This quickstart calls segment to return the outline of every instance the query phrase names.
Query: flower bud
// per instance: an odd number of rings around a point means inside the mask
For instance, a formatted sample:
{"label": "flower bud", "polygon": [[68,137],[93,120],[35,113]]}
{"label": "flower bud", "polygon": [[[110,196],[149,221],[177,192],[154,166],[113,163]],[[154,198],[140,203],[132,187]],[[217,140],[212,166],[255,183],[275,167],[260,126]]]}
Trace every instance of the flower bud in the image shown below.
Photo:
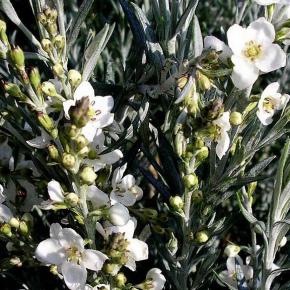
{"label": "flower bud", "polygon": [[24,70],[25,68],[25,59],[23,50],[18,46],[15,46],[17,47],[11,49],[10,53],[10,57],[15,66],[20,70]]}
{"label": "flower bud", "polygon": [[212,86],[212,84],[210,80],[207,76],[203,74],[199,71],[197,71],[196,76],[197,80],[197,84],[200,89],[204,91],[205,91],[209,90]]}
{"label": "flower bud", "polygon": [[47,30],[51,36],[56,36],[58,31],[57,24],[55,23],[48,23],[47,28]]}
{"label": "flower bud", "polygon": [[115,203],[109,210],[109,219],[112,224],[117,226],[121,226],[125,225],[128,221],[130,217],[128,209],[123,205],[119,203]]}
{"label": "flower bud", "polygon": [[24,221],[20,221],[19,229],[22,235],[27,236],[29,233],[29,228],[26,222]]}
{"label": "flower bud", "polygon": [[21,218],[22,221],[26,222],[26,223],[30,229],[31,227],[32,229],[34,222],[33,216],[29,213],[24,213]]}
{"label": "flower bud", "polygon": [[58,130],[55,128],[54,121],[46,114],[38,111],[37,116],[39,122],[47,132],[49,132],[55,139],[57,136],[57,131],[55,137],[55,130]]}
{"label": "flower bud", "polygon": [[189,189],[195,187],[197,184],[198,186],[198,179],[196,175],[194,174],[190,174],[185,176],[184,175],[183,181],[186,188]]}
{"label": "flower bud", "polygon": [[17,229],[18,227],[19,229],[19,224],[20,226],[19,221],[17,218],[12,217],[9,222],[9,225],[12,227]]}
{"label": "flower bud", "polygon": [[151,226],[153,231],[158,234],[161,235],[165,234],[165,229],[161,227],[162,226],[156,224],[152,224]]}
{"label": "flower bud", "polygon": [[5,22],[2,20],[0,20],[0,39],[3,43],[5,46],[9,46],[9,43],[8,38],[6,32],[7,27],[6,22]]}
{"label": "flower bud", "polygon": [[58,150],[55,145],[52,144],[48,146],[48,150],[50,158],[53,160],[57,161],[59,158],[59,154]]}
{"label": "flower bud", "polygon": [[117,271],[115,270],[120,268],[118,264],[109,263],[105,263],[103,267],[103,271],[108,274],[113,274]]}
{"label": "flower bud", "polygon": [[18,85],[14,84],[15,83],[10,83],[4,82],[3,85],[4,89],[10,96],[15,97],[21,97],[22,95],[22,93]]}
{"label": "flower bud", "polygon": [[55,47],[59,50],[62,50],[63,49],[65,44],[65,40],[64,36],[58,34],[58,35],[55,36],[53,40],[53,43]]}
{"label": "flower bud", "polygon": [[47,23],[47,18],[45,14],[43,13],[38,13],[37,17],[38,21],[39,22],[43,25],[46,25]]}
{"label": "flower bud", "polygon": [[42,39],[41,42],[42,47],[45,52],[49,53],[51,52],[53,47],[52,48],[52,44],[50,40],[48,39]]}
{"label": "flower bud", "polygon": [[203,147],[202,148],[198,150],[196,157],[198,161],[202,161],[206,159],[209,155],[209,151],[208,147],[205,146]]}
{"label": "flower bud", "polygon": [[75,140],[76,146],[77,144],[77,149],[78,151],[81,150],[87,146],[88,142],[88,141],[83,135],[79,135]]}
{"label": "flower bud", "polygon": [[12,236],[11,227],[10,225],[6,223],[7,224],[3,224],[0,229],[0,232],[4,235],[8,237],[11,237]]}
{"label": "flower bud", "polygon": [[240,247],[238,245],[230,244],[228,245],[227,245],[224,251],[224,254],[228,257],[236,257],[240,251]]}
{"label": "flower bud", "polygon": [[240,125],[242,123],[243,119],[242,114],[238,112],[232,112],[230,115],[230,121],[231,125],[236,126]]}
{"label": "flower bud", "polygon": [[22,263],[19,257],[15,256],[11,258],[10,259],[9,261],[11,266],[21,267],[22,265]]}
{"label": "flower bud", "polygon": [[177,211],[182,211],[184,206],[184,204],[183,199],[179,196],[174,196],[170,197],[170,198],[169,202],[172,208]]}
{"label": "flower bud", "polygon": [[78,134],[79,130],[76,125],[70,125],[65,128],[65,129],[67,136],[73,138]]}
{"label": "flower bud", "polygon": [[56,9],[51,9],[50,15],[48,15],[49,19],[53,22],[55,22],[57,19],[58,14]]}
{"label": "flower bud", "polygon": [[78,195],[73,192],[70,193],[65,196],[65,202],[72,207],[78,206],[77,205],[79,201],[79,199]]}
{"label": "flower bud", "polygon": [[195,190],[192,194],[192,199],[191,199],[193,203],[200,203],[203,199],[203,195],[202,191],[198,190],[196,192]]}
{"label": "flower bud", "polygon": [[175,137],[175,150],[177,154],[179,157],[183,156],[184,152],[185,154],[186,148],[186,141],[184,136],[182,132],[178,132],[176,136]]}
{"label": "flower bud", "polygon": [[207,231],[200,231],[196,233],[195,236],[195,240],[199,243],[205,243],[209,240],[209,236]]}
{"label": "flower bud", "polygon": [[68,75],[68,79],[72,87],[76,87],[81,83],[82,77],[80,73],[76,70],[69,70]]}
{"label": "flower bud", "polygon": [[285,235],[281,240],[279,244],[280,247],[284,247],[286,245],[287,241],[287,237]]}
{"label": "flower bud", "polygon": [[171,255],[175,255],[178,249],[178,241],[176,237],[175,238],[174,233],[171,233],[171,237],[167,244],[166,243],[166,248],[167,248]]}
{"label": "flower bud", "polygon": [[115,279],[117,287],[121,287],[120,288],[124,287],[127,281],[127,280],[126,276],[122,273],[118,273],[115,277]]}
{"label": "flower bud", "polygon": [[87,166],[83,168],[80,173],[80,177],[82,181],[82,182],[89,185],[94,183],[97,177],[97,174],[95,173],[93,168]]}
{"label": "flower bud", "polygon": [[138,211],[142,212],[143,216],[146,220],[148,219],[152,220],[151,221],[156,219],[158,217],[158,213],[155,209],[149,208],[145,208],[141,209]]}
{"label": "flower bud", "polygon": [[64,153],[62,157],[62,163],[65,168],[70,170],[73,169],[76,163],[76,159],[73,155],[68,153]]}
{"label": "flower bud", "polygon": [[36,92],[39,88],[41,83],[41,79],[40,74],[38,68],[35,67],[30,70],[29,75],[30,81],[32,85]]}
{"label": "flower bud", "polygon": [[47,82],[43,82],[41,88],[43,93],[48,96],[56,96],[57,94],[57,92],[54,84],[50,82],[46,81]]}
{"label": "flower bud", "polygon": [[63,78],[64,76],[64,71],[63,67],[60,63],[56,63],[58,64],[55,64],[52,68],[54,75],[60,78]]}

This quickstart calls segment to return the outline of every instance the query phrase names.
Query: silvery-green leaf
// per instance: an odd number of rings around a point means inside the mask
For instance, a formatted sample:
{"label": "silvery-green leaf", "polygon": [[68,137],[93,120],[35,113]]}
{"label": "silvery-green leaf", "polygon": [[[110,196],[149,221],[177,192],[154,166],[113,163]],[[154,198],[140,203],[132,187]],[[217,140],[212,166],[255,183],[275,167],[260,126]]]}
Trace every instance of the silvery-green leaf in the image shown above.
{"label": "silvery-green leaf", "polygon": [[114,30],[115,24],[111,25],[106,24],[102,30],[92,39],[91,43],[85,52],[85,59],[86,61],[84,65],[83,72],[83,80],[88,80],[91,76],[94,70],[97,63],[99,57],[101,53],[105,47]]}
{"label": "silvery-green leaf", "polygon": [[197,57],[201,55],[203,50],[203,39],[200,26],[199,21],[196,15],[194,15],[194,56]]}
{"label": "silvery-green leaf", "polygon": [[95,0],[84,0],[79,8],[79,11],[77,15],[74,19],[73,23],[71,25],[70,29],[70,33],[68,37],[68,51],[69,51],[71,47],[76,40],[79,34],[81,26],[82,26],[83,22],[87,16],[94,1]]}

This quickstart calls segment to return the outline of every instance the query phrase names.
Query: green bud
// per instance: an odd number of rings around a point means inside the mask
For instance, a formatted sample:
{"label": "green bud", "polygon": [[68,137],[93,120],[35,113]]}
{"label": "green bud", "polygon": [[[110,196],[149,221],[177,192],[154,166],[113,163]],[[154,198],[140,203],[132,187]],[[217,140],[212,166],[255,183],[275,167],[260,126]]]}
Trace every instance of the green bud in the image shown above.
{"label": "green bud", "polygon": [[6,22],[5,22],[2,20],[0,20],[0,39],[3,43],[5,46],[9,46],[9,43],[8,38],[6,32],[7,27]]}
{"label": "green bud", "polygon": [[29,228],[32,228],[34,223],[34,221],[33,216],[29,213],[24,213],[21,218],[21,220],[25,222]]}
{"label": "green bud", "polygon": [[212,84],[210,80],[207,76],[203,74],[199,71],[197,71],[196,75],[197,83],[198,87],[202,90],[205,91],[209,90],[212,86]]}
{"label": "green bud", "polygon": [[68,75],[68,79],[70,83],[73,88],[77,87],[81,82],[82,78],[81,74],[76,70],[69,70]]}
{"label": "green bud", "polygon": [[124,287],[127,281],[127,280],[126,276],[122,273],[118,273],[115,277],[115,279],[117,287]]}
{"label": "green bud", "polygon": [[9,225],[12,227],[17,229],[18,227],[19,229],[20,224],[18,219],[13,217],[12,217],[9,222]]}
{"label": "green bud", "polygon": [[63,66],[59,63],[58,63],[54,65],[52,69],[55,76],[60,77],[58,78],[63,78],[64,76],[64,71]]}
{"label": "green bud", "polygon": [[236,126],[240,125],[242,123],[243,119],[242,114],[238,112],[232,112],[230,115],[230,121],[231,125]]}
{"label": "green bud", "polygon": [[48,14],[49,19],[53,22],[55,22],[57,19],[58,13],[56,9],[51,9],[51,12],[49,16]]}
{"label": "green bud", "polygon": [[184,204],[183,199],[179,196],[174,196],[170,197],[170,198],[169,202],[172,208],[177,211],[182,211],[184,206]]}
{"label": "green bud", "polygon": [[60,35],[56,35],[53,40],[53,43],[55,47],[59,50],[62,50],[63,49],[65,44],[65,40],[64,36]]}
{"label": "green bud", "polygon": [[198,179],[196,175],[194,174],[190,174],[185,176],[184,177],[183,179],[185,187],[188,189],[190,189],[196,186],[197,184],[198,186]]}
{"label": "green bud", "polygon": [[47,132],[52,133],[55,128],[54,121],[48,116],[49,115],[41,112],[38,112],[37,116],[38,120],[43,127]]}
{"label": "green bud", "polygon": [[70,170],[73,169],[76,163],[76,159],[73,155],[68,153],[64,153],[62,157],[62,163],[65,168]]}
{"label": "green bud", "polygon": [[93,168],[87,166],[83,168],[80,173],[80,177],[83,182],[84,183],[89,185],[94,183],[97,177],[97,175],[94,171]]}
{"label": "green bud", "polygon": [[52,144],[48,146],[48,149],[49,155],[52,160],[56,160],[56,162],[59,158],[59,154],[58,150],[55,145]]}
{"label": "green bud", "polygon": [[22,95],[21,88],[20,90],[19,86],[13,83],[9,83],[5,82],[3,84],[4,89],[10,96],[15,97],[21,97]]}
{"label": "green bud", "polygon": [[194,141],[194,146],[198,149],[199,149],[205,146],[204,143],[203,139],[201,138],[196,138],[195,143]]}
{"label": "green bud", "polygon": [[18,46],[15,46],[17,47],[11,49],[10,53],[10,57],[15,66],[20,70],[24,70],[25,68],[25,58],[23,50]]}
{"label": "green bud", "polygon": [[105,263],[103,267],[103,271],[108,274],[110,274],[114,273],[116,268],[119,268],[119,265],[117,264],[109,263]]}
{"label": "green bud", "polygon": [[206,159],[207,157],[208,159],[209,153],[209,149],[205,146],[200,149],[198,151],[196,155],[197,160],[202,161]]}
{"label": "green bud", "polygon": [[57,24],[55,23],[49,23],[47,26],[47,31],[48,31],[50,35],[55,36],[56,36],[58,31]]}
{"label": "green bud", "polygon": [[77,150],[79,151],[86,147],[88,143],[88,141],[83,135],[79,135],[75,140],[75,142],[77,146]]}
{"label": "green bud", "polygon": [[54,84],[50,82],[46,81],[47,82],[43,82],[41,88],[43,93],[48,96],[52,96],[52,97],[57,95],[57,92]]}
{"label": "green bud", "polygon": [[70,193],[68,193],[65,197],[65,203],[72,207],[76,207],[79,201],[79,199],[78,195],[72,192]]}
{"label": "green bud", "polygon": [[0,232],[4,235],[8,237],[12,237],[11,227],[10,225],[6,223],[7,224],[3,224],[0,229]]}
{"label": "green bud", "polygon": [[158,213],[155,209],[149,208],[144,208],[139,210],[141,211],[139,212],[142,212],[145,219],[148,219],[153,220],[157,219],[158,215]]}
{"label": "green bud", "polygon": [[53,47],[51,41],[48,39],[42,39],[41,42],[42,47],[45,52],[49,53],[51,52]]}
{"label": "green bud", "polygon": [[29,228],[26,222],[24,221],[20,221],[19,229],[22,235],[27,236],[29,233]]}
{"label": "green bud", "polygon": [[30,81],[35,91],[38,91],[39,88],[41,83],[41,79],[40,74],[38,68],[35,67],[30,70],[29,75]]}
{"label": "green bud", "polygon": [[78,134],[79,130],[76,125],[71,125],[67,126],[65,130],[66,130],[66,132],[67,136],[73,138]]}
{"label": "green bud", "polygon": [[167,241],[166,247],[169,251],[171,255],[175,255],[178,249],[178,241],[174,234],[175,233],[171,233],[171,237],[168,242]]}
{"label": "green bud", "polygon": [[153,231],[158,234],[161,235],[165,234],[165,229],[160,226],[156,224],[152,224],[151,226]]}
{"label": "green bud", "polygon": [[198,190],[196,192],[195,190],[192,194],[192,202],[195,203],[200,203],[203,199],[203,195],[202,191]]}
{"label": "green bud", "polygon": [[195,240],[199,243],[206,243],[209,239],[209,235],[207,231],[203,230],[204,231],[200,231],[195,234]]}
{"label": "green bud", "polygon": [[175,142],[175,150],[178,156],[183,156],[183,155],[186,151],[186,141],[184,136],[182,132],[178,132],[176,136],[175,137],[174,144]]}

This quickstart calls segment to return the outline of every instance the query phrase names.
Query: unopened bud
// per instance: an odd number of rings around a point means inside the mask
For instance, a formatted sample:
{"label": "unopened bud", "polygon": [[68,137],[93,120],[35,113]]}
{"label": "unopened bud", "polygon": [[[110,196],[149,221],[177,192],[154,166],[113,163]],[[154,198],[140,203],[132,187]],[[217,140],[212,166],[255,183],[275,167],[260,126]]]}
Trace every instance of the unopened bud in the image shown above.
{"label": "unopened bud", "polygon": [[5,22],[2,20],[0,20],[0,39],[6,47],[7,45],[8,47],[9,43],[8,38],[6,32],[7,27],[6,22]]}
{"label": "unopened bud", "polygon": [[145,219],[155,220],[158,216],[158,212],[154,209],[150,208],[143,208],[145,209],[140,209],[140,212],[142,212],[144,216]]}
{"label": "unopened bud", "polygon": [[183,179],[185,187],[189,189],[195,187],[197,184],[198,186],[198,179],[196,175],[194,174],[190,174],[185,176],[184,177]]}
{"label": "unopened bud", "polygon": [[40,86],[41,81],[40,74],[38,68],[35,67],[30,70],[29,75],[30,81],[33,87],[37,92]]}
{"label": "unopened bud", "polygon": [[165,229],[161,227],[162,226],[156,224],[152,224],[151,226],[153,231],[158,234],[161,235],[165,234]]}
{"label": "unopened bud", "polygon": [[15,83],[10,83],[4,82],[3,85],[5,91],[10,95],[14,97],[18,97],[22,96],[22,93],[18,85],[14,84]]}
{"label": "unopened bud", "polygon": [[15,46],[17,47],[11,49],[10,53],[10,57],[15,66],[20,70],[24,70],[25,68],[25,58],[23,50],[18,46]]}
{"label": "unopened bud", "polygon": [[83,135],[79,135],[75,140],[77,147],[77,149],[78,151],[83,149],[83,148],[87,146],[88,142],[88,141]]}
{"label": "unopened bud", "polygon": [[45,14],[43,13],[39,13],[37,16],[38,21],[43,25],[46,25],[47,21],[47,18]]}
{"label": "unopened bud", "polygon": [[76,163],[76,159],[73,155],[68,153],[64,153],[62,157],[62,162],[63,166],[67,169],[73,169]]}
{"label": "unopened bud", "polygon": [[59,158],[59,154],[58,150],[55,145],[52,144],[48,146],[48,150],[50,158],[57,161]]}
{"label": "unopened bud", "polygon": [[116,272],[116,269],[119,269],[119,265],[117,264],[109,263],[105,263],[103,267],[103,271],[108,274],[112,274]]}
{"label": "unopened bud", "polygon": [[209,149],[205,146],[203,147],[200,149],[199,149],[197,154],[196,157],[199,161],[205,160],[209,155]]}
{"label": "unopened bud", "polygon": [[65,202],[72,207],[78,206],[77,205],[79,201],[79,199],[78,195],[72,192],[68,194],[65,197]]}
{"label": "unopened bud", "polygon": [[209,90],[212,86],[212,84],[210,80],[207,76],[203,74],[199,71],[197,71],[196,76],[197,80],[197,84],[200,89],[204,91],[205,91]]}
{"label": "unopened bud", "polygon": [[51,12],[49,16],[48,14],[48,16],[52,22],[55,22],[57,19],[58,14],[56,9],[51,9]]}
{"label": "unopened bud", "polygon": [[67,126],[65,130],[66,130],[66,132],[67,136],[72,138],[76,136],[78,134],[79,130],[76,125],[69,125],[71,126]]}
{"label": "unopened bud", "polygon": [[238,112],[232,112],[230,115],[230,121],[231,125],[237,126],[241,124],[243,120],[242,114]]}
{"label": "unopened bud", "polygon": [[53,138],[56,138],[57,136],[57,129],[55,127],[54,122],[47,114],[40,112],[37,115],[38,120],[45,130],[50,133]]}
{"label": "unopened bud", "polygon": [[45,95],[50,96],[56,96],[57,94],[57,92],[54,84],[50,82],[47,81],[42,83],[42,91]]}
{"label": "unopened bud", "polygon": [[5,235],[5,236],[10,237],[12,236],[11,227],[9,224],[3,224],[0,229],[0,232]]}
{"label": "unopened bud", "polygon": [[56,35],[53,40],[53,43],[55,47],[59,50],[62,50],[63,49],[65,44],[65,40],[64,36],[60,35]]}
{"label": "unopened bud", "polygon": [[232,244],[228,244],[230,245],[227,245],[224,251],[224,254],[228,257],[236,257],[240,251],[240,247],[236,245]]}
{"label": "unopened bud", "polygon": [[83,182],[83,183],[87,184],[91,185],[90,184],[94,183],[95,179],[96,181],[97,175],[96,173],[95,173],[93,168],[87,166],[83,168],[80,173],[80,177]]}
{"label": "unopened bud", "polygon": [[21,218],[21,220],[25,222],[28,226],[30,228],[34,227],[33,226],[34,221],[33,216],[29,213],[24,213]]}
{"label": "unopened bud", "polygon": [[200,203],[203,199],[203,195],[202,191],[198,190],[196,192],[195,190],[192,194],[192,202],[195,203]]}
{"label": "unopened bud", "polygon": [[184,136],[182,132],[178,132],[176,136],[175,137],[175,150],[178,156],[182,156],[185,153],[186,149],[186,141]]}
{"label": "unopened bud", "polygon": [[76,70],[70,70],[68,73],[68,79],[72,87],[76,87],[81,83],[82,77],[80,73]]}
{"label": "unopened bud", "polygon": [[184,206],[184,204],[183,199],[179,196],[174,196],[170,197],[170,198],[169,202],[172,208],[177,211],[182,211]]}
{"label": "unopened bud", "polygon": [[49,23],[47,26],[47,31],[48,31],[50,35],[55,36],[56,36],[58,31],[57,24],[55,23]]}
{"label": "unopened bud", "polygon": [[207,231],[200,231],[195,234],[195,238],[198,243],[205,243],[209,240],[209,236]]}
{"label": "unopened bud", "polygon": [[58,78],[62,78],[64,75],[64,71],[63,66],[59,63],[57,64],[55,64],[52,69],[55,76],[60,77]]}
{"label": "unopened bud", "polygon": [[45,52],[50,53],[52,50],[52,44],[50,40],[48,39],[42,39],[41,43],[42,47]]}
{"label": "unopened bud", "polygon": [[11,227],[15,228],[19,228],[19,224],[20,226],[19,221],[18,219],[13,217],[13,218],[10,219],[9,224]]}
{"label": "unopened bud", "polygon": [[20,221],[20,224],[19,229],[22,235],[23,234],[25,236],[29,234],[29,228],[26,222],[22,221]]}
{"label": "unopened bud", "polygon": [[115,277],[115,279],[117,287],[121,287],[120,288],[124,287],[127,281],[127,280],[126,276],[122,273],[118,273]]}

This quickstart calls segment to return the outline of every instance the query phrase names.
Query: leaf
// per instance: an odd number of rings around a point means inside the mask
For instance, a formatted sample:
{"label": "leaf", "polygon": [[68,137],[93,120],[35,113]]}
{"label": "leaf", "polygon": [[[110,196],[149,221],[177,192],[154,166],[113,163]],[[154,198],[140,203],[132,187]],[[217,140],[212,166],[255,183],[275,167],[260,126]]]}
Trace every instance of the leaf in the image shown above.
{"label": "leaf", "polygon": [[106,24],[102,30],[94,37],[89,46],[86,50],[85,53],[85,59],[86,61],[84,65],[83,72],[83,80],[88,80],[91,76],[94,70],[100,55],[106,45],[108,41],[111,36],[115,26],[115,23],[111,26],[107,24]]}
{"label": "leaf", "polygon": [[257,176],[258,175],[277,157],[274,156],[272,157],[270,157],[260,162],[252,168],[251,169],[246,175],[248,177],[252,176],[253,177]]}
{"label": "leaf", "polygon": [[196,15],[194,15],[194,56],[197,57],[201,55],[203,50],[203,39],[200,26],[199,21]]}
{"label": "leaf", "polygon": [[32,43],[32,44],[36,46],[40,52],[44,55],[46,55],[46,54],[42,49],[40,42],[37,39],[31,32],[22,22],[18,16],[13,6],[10,1],[11,0],[0,0],[0,10],[2,10],[6,15],[26,36]]}
{"label": "leaf", "polygon": [[143,12],[136,4],[132,3],[129,4],[127,0],[119,0],[123,10],[129,21],[130,26],[135,39],[136,44],[140,46],[141,48],[145,50],[146,55],[150,63],[154,65],[158,69],[162,68],[165,60],[162,49],[160,45],[156,40],[156,37],[153,30],[150,25],[148,20]]}
{"label": "leaf", "polygon": [[80,29],[84,21],[87,16],[94,1],[95,0],[84,0],[81,5],[78,13],[74,19],[70,29],[70,33],[68,37],[68,50],[69,52],[72,45],[73,45],[79,35]]}

